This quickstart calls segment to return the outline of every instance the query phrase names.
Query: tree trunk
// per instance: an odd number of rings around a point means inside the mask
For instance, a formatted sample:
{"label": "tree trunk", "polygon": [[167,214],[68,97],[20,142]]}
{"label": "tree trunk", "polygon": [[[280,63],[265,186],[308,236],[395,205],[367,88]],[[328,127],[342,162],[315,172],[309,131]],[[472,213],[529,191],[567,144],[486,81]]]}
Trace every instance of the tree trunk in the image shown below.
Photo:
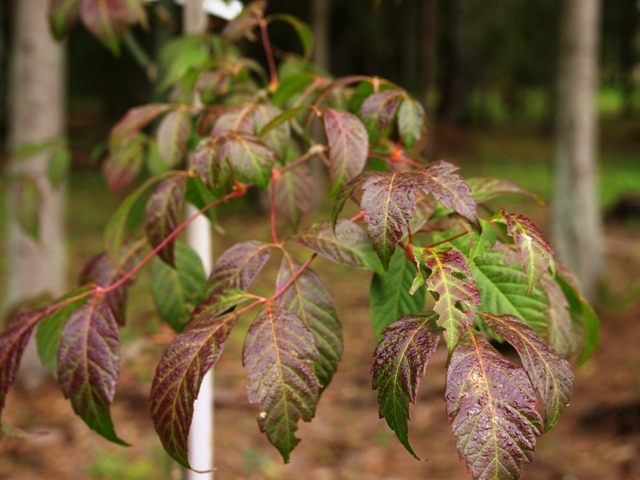
{"label": "tree trunk", "polygon": [[[47,18],[48,0],[19,0],[14,3],[13,55],[10,82],[10,93],[9,149],[13,150],[20,145],[60,138],[64,133],[65,80],[63,47],[55,42],[50,33]],[[15,189],[10,190],[7,200],[8,238],[7,306],[44,292],[57,296],[65,290],[66,277],[63,227],[64,223],[64,203],[65,193],[63,189],[53,189],[47,179],[47,165],[51,152],[12,162],[12,171],[32,178],[36,181],[42,196],[42,207],[40,213],[40,242],[36,242],[23,231],[16,219],[16,206],[20,200]],[[27,386],[36,387],[45,374],[31,345],[21,363],[21,378]]]}
{"label": "tree trunk", "polygon": [[327,72],[331,71],[331,48],[330,41],[331,21],[330,0],[313,0],[311,8],[311,24],[315,39],[315,44],[314,59],[315,63]]}
{"label": "tree trunk", "polygon": [[598,203],[596,183],[597,125],[597,113],[595,107],[595,96],[597,88],[600,5],[599,0],[565,0],[560,24],[561,30],[559,52],[556,128],[555,193],[553,209],[553,230],[554,244],[558,257],[576,271],[587,297],[592,301],[595,297],[598,279],[603,269],[604,262],[603,258],[602,221]]}

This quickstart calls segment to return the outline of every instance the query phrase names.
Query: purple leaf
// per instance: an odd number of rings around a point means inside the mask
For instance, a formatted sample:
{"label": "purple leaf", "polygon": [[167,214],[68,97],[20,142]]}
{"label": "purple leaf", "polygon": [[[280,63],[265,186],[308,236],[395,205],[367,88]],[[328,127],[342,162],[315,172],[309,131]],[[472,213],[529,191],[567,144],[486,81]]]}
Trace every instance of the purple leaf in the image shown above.
{"label": "purple leaf", "polygon": [[540,197],[525,190],[516,184],[506,180],[491,178],[469,178],[467,183],[471,189],[471,196],[476,203],[483,203],[499,196],[515,194],[528,196],[534,199],[539,203],[544,203]]}
{"label": "purple leaf", "polygon": [[[320,393],[328,386],[337,368],[343,349],[342,329],[335,306],[326,288],[318,276],[311,269],[306,268],[293,283],[276,301],[276,305],[292,311],[297,314],[312,332],[321,360],[314,363],[314,369],[320,384]],[[292,258],[290,262],[283,258],[276,282],[276,291],[280,290],[302,266]]]}
{"label": "purple leaf", "polygon": [[372,250],[366,233],[357,225],[346,220],[338,220],[335,230],[335,235],[330,222],[326,221],[314,224],[293,237],[292,240],[308,248],[318,254],[337,263],[353,267],[372,270],[379,270],[378,263]]}
{"label": "purple leaf", "polygon": [[160,360],[153,381],[150,395],[152,419],[156,430],[165,449],[169,455],[182,465],[189,469],[188,454],[188,437],[193,415],[193,405],[198,393],[204,376],[218,361],[230,333],[239,317],[238,312],[221,316],[215,299],[209,298],[196,307],[185,330],[174,339]]}
{"label": "purple leaf", "polygon": [[251,135],[255,134],[254,123],[254,109],[257,107],[253,104],[250,104],[243,107],[232,107],[218,117],[212,130],[211,137],[216,137],[231,132],[236,132]]}
{"label": "purple leaf", "polygon": [[479,313],[488,326],[513,346],[519,354],[523,365],[533,385],[542,399],[546,410],[545,426],[544,430],[548,431],[557,421],[568,404],[570,399],[574,377],[570,364],[555,351],[524,321],[515,316],[486,313]]}
{"label": "purple leaf", "polygon": [[230,43],[233,43],[239,40],[246,35],[251,33],[254,28],[258,26],[258,20],[256,17],[248,15],[243,15],[228,23],[222,31],[222,35],[225,40]]}
{"label": "purple leaf", "polygon": [[[146,235],[150,244],[154,249],[165,240],[167,236],[173,232],[177,226],[177,221],[183,206],[187,182],[187,177],[183,176],[178,176],[166,180],[159,184],[148,200],[146,206],[144,224]],[[159,255],[168,265],[175,266],[174,259],[174,251],[175,239],[171,239],[159,252]]]}
{"label": "purple leaf", "polygon": [[336,198],[332,212],[332,227],[335,229],[337,219],[345,204],[358,188],[362,186],[370,177],[379,175],[381,173],[377,171],[365,171],[351,180],[341,189]]}
{"label": "purple leaf", "polygon": [[405,174],[413,178],[416,182],[419,188],[423,189],[425,193],[431,193],[445,208],[452,208],[459,214],[466,219],[480,231],[482,230],[477,216],[476,205],[470,195],[471,190],[464,180],[459,174],[455,173],[459,168],[443,160],[441,160],[424,168]]}
{"label": "purple leaf", "polygon": [[309,212],[313,206],[315,198],[315,183],[312,175],[311,170],[307,164],[303,164],[294,169],[283,172],[275,185],[275,204],[277,213],[286,217],[296,229],[301,217]]}
{"label": "purple leaf", "polygon": [[114,192],[118,192],[131,184],[137,177],[142,167],[144,158],[144,151],[147,141],[146,135],[138,135],[135,139],[123,147],[112,148],[109,157],[103,165],[103,172],[106,178],[110,190]]}
{"label": "purple leaf", "polygon": [[548,325],[548,342],[562,357],[568,358],[578,350],[579,342],[579,334],[575,330],[569,309],[569,303],[566,298],[560,285],[552,278],[550,274],[544,273],[540,279],[540,285],[547,295],[549,301],[549,305],[547,311]]}
{"label": "purple leaf", "polygon": [[192,128],[191,113],[186,111],[178,110],[170,113],[163,118],[158,128],[157,135],[157,139],[160,156],[166,165],[171,167],[175,166],[181,162],[185,155]]}
{"label": "purple leaf", "polygon": [[320,356],[314,342],[313,334],[301,319],[292,311],[267,304],[250,327],[245,340],[243,352],[243,365],[247,368],[251,381],[247,391],[249,403],[260,403],[261,412],[257,417],[260,429],[280,452],[286,464],[290,453],[300,441],[294,436],[297,429],[297,422],[301,419],[308,422],[314,417],[319,395],[320,384],[315,376],[312,363],[320,361]]}
{"label": "purple leaf", "polygon": [[176,107],[174,105],[164,104],[150,104],[130,109],[124,117],[115,125],[111,131],[110,138],[111,145],[117,147],[123,147],[135,139],[139,132],[143,128],[158,116]]}
{"label": "purple leaf", "polygon": [[23,354],[37,324],[44,320],[50,312],[46,309],[40,309],[20,314],[9,322],[5,331],[0,336],[0,416],[4,407],[7,393],[15,381]]}
{"label": "purple leaf", "polygon": [[270,257],[270,249],[269,245],[258,241],[253,240],[236,244],[225,251],[218,259],[214,265],[208,281],[211,285],[212,292],[221,292],[229,288],[234,288],[247,291]]}
{"label": "purple leaf", "polygon": [[365,211],[364,221],[367,225],[367,233],[372,242],[373,247],[381,261],[384,269],[388,270],[389,262],[398,242],[402,239],[406,228],[416,207],[415,198],[415,185],[410,177],[395,173],[380,172],[376,175],[370,176],[361,187],[364,191],[360,205],[361,209]]}
{"label": "purple leaf", "polygon": [[113,400],[118,374],[118,365],[120,358],[120,340],[117,322],[110,307],[106,303],[105,298],[96,295],[71,315],[63,330],[58,357],[58,378],[65,397],[70,399],[74,410],[90,428],[109,440],[119,444],[128,445],[118,438],[114,430],[109,411],[109,407]]}
{"label": "purple leaf", "polygon": [[378,390],[379,418],[385,418],[389,426],[396,434],[399,440],[412,455],[419,459],[411,447],[408,438],[409,403],[415,403],[419,382],[425,376],[428,360],[439,342],[441,330],[436,324],[437,315],[433,311],[419,314],[410,314],[400,317],[384,330],[382,338],[374,352],[374,361],[371,371],[373,378],[373,389]]}
{"label": "purple leaf", "polygon": [[232,168],[236,179],[243,182],[252,182],[257,186],[261,188],[266,188],[271,177],[271,172],[276,160],[274,152],[257,138],[252,136],[232,132],[226,134],[224,142],[221,146],[219,152],[221,162],[228,161]]}
{"label": "purple leaf", "polygon": [[384,130],[390,125],[394,117],[402,99],[402,92],[398,90],[387,90],[375,93],[367,97],[364,101],[360,109],[360,115],[365,123],[374,127],[378,130]]}
{"label": "purple leaf", "polygon": [[81,0],[81,14],[82,20],[86,28],[115,53],[119,52],[118,38],[126,29],[130,22],[130,12],[125,0]]}
{"label": "purple leaf", "polygon": [[[438,294],[434,309],[440,316],[438,323],[445,330],[444,335],[450,353],[452,351],[462,334],[473,322],[477,306],[481,304],[481,298],[472,274],[461,251],[451,248],[445,249],[425,248],[422,254],[421,260],[426,268],[431,269],[431,275],[424,280],[429,290]],[[466,305],[466,311],[458,305],[459,301]]]}
{"label": "purple leaf", "polygon": [[366,129],[358,117],[350,113],[329,108],[322,110],[325,131],[328,141],[330,166],[329,170],[331,187],[328,196],[333,196],[350,180],[362,172],[366,162],[368,151],[368,137]]}
{"label": "purple leaf", "polygon": [[403,100],[398,113],[398,126],[399,132],[403,145],[408,149],[413,149],[416,145],[420,145],[420,141],[426,138],[427,131],[426,124],[426,115],[423,106],[419,101],[409,98]]}
{"label": "purple leaf", "polygon": [[525,370],[514,365],[501,355],[480,335],[474,332],[463,337],[453,352],[447,372],[445,396],[449,420],[453,422],[452,427],[457,440],[458,451],[475,480],[504,479],[519,479],[524,461],[532,462],[537,436],[541,435],[542,421],[536,409],[536,395]]}
{"label": "purple leaf", "polygon": [[220,137],[210,138],[208,137],[203,139],[197,144],[193,158],[193,167],[206,186],[210,188],[215,185],[218,186],[225,184],[228,176],[228,167],[226,171],[224,175],[221,171],[222,167],[220,159],[220,153],[221,145],[224,141],[224,137]]}
{"label": "purple leaf", "polygon": [[429,220],[436,210],[438,206],[437,202],[433,197],[424,195],[419,195],[416,200],[416,208],[411,219],[410,224],[411,231],[415,233],[420,231],[428,224]]}
{"label": "purple leaf", "polygon": [[[279,155],[282,160],[285,157],[291,140],[291,131],[289,122],[284,122],[272,130],[263,138],[261,138],[268,147]],[[255,135],[258,135],[267,124],[279,115],[283,113],[281,109],[269,104],[258,104],[255,109],[254,116]]]}
{"label": "purple leaf", "polygon": [[501,208],[501,218],[506,222],[508,234],[514,238],[516,248],[517,248],[522,266],[528,278],[528,284],[527,295],[531,291],[542,275],[550,269],[554,270],[553,250],[549,242],[546,238],[530,219],[520,214],[506,214]]}

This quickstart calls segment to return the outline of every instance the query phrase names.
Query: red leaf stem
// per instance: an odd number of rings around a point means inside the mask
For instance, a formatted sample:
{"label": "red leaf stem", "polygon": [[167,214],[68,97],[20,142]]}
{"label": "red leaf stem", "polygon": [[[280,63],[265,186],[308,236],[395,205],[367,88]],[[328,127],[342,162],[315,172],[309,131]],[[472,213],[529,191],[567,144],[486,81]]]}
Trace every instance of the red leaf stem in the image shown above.
{"label": "red leaf stem", "polygon": [[262,17],[259,21],[260,28],[262,41],[269,67],[270,75],[270,83],[268,89],[271,92],[275,92],[278,85],[277,71],[270,41],[268,36],[267,25],[267,21]]}

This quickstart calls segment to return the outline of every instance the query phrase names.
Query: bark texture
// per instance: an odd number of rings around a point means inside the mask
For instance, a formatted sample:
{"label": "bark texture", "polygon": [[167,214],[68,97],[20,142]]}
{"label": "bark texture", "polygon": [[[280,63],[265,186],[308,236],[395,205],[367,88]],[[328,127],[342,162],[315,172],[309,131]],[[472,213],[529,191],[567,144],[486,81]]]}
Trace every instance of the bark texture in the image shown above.
{"label": "bark texture", "polygon": [[559,258],[575,270],[589,299],[594,300],[598,279],[603,269],[603,249],[602,216],[599,208],[596,183],[598,130],[595,97],[598,81],[599,24],[601,7],[599,0],[565,0],[562,11],[559,53],[556,126],[555,192],[553,208],[553,227],[554,247]]}

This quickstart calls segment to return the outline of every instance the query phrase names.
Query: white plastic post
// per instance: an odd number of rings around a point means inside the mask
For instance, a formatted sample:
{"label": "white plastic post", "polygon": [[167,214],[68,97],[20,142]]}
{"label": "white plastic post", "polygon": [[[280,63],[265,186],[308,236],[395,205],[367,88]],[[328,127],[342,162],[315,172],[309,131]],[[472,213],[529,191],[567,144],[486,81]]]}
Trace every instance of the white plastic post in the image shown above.
{"label": "white plastic post", "polygon": [[[189,455],[189,462],[192,468],[201,471],[208,471],[208,473],[197,473],[193,471],[188,471],[187,480],[213,480],[214,456],[214,407],[213,403],[214,393],[213,371],[210,371],[204,378],[196,401],[194,405],[194,412],[188,441]],[[200,216],[187,227],[187,243],[199,254],[207,274],[212,270],[212,248],[211,227],[208,220],[205,216]],[[183,30],[185,34],[197,34],[203,32],[206,21],[206,13],[203,6],[203,0],[185,0],[183,15]],[[193,215],[197,210],[189,205],[187,215]]]}

